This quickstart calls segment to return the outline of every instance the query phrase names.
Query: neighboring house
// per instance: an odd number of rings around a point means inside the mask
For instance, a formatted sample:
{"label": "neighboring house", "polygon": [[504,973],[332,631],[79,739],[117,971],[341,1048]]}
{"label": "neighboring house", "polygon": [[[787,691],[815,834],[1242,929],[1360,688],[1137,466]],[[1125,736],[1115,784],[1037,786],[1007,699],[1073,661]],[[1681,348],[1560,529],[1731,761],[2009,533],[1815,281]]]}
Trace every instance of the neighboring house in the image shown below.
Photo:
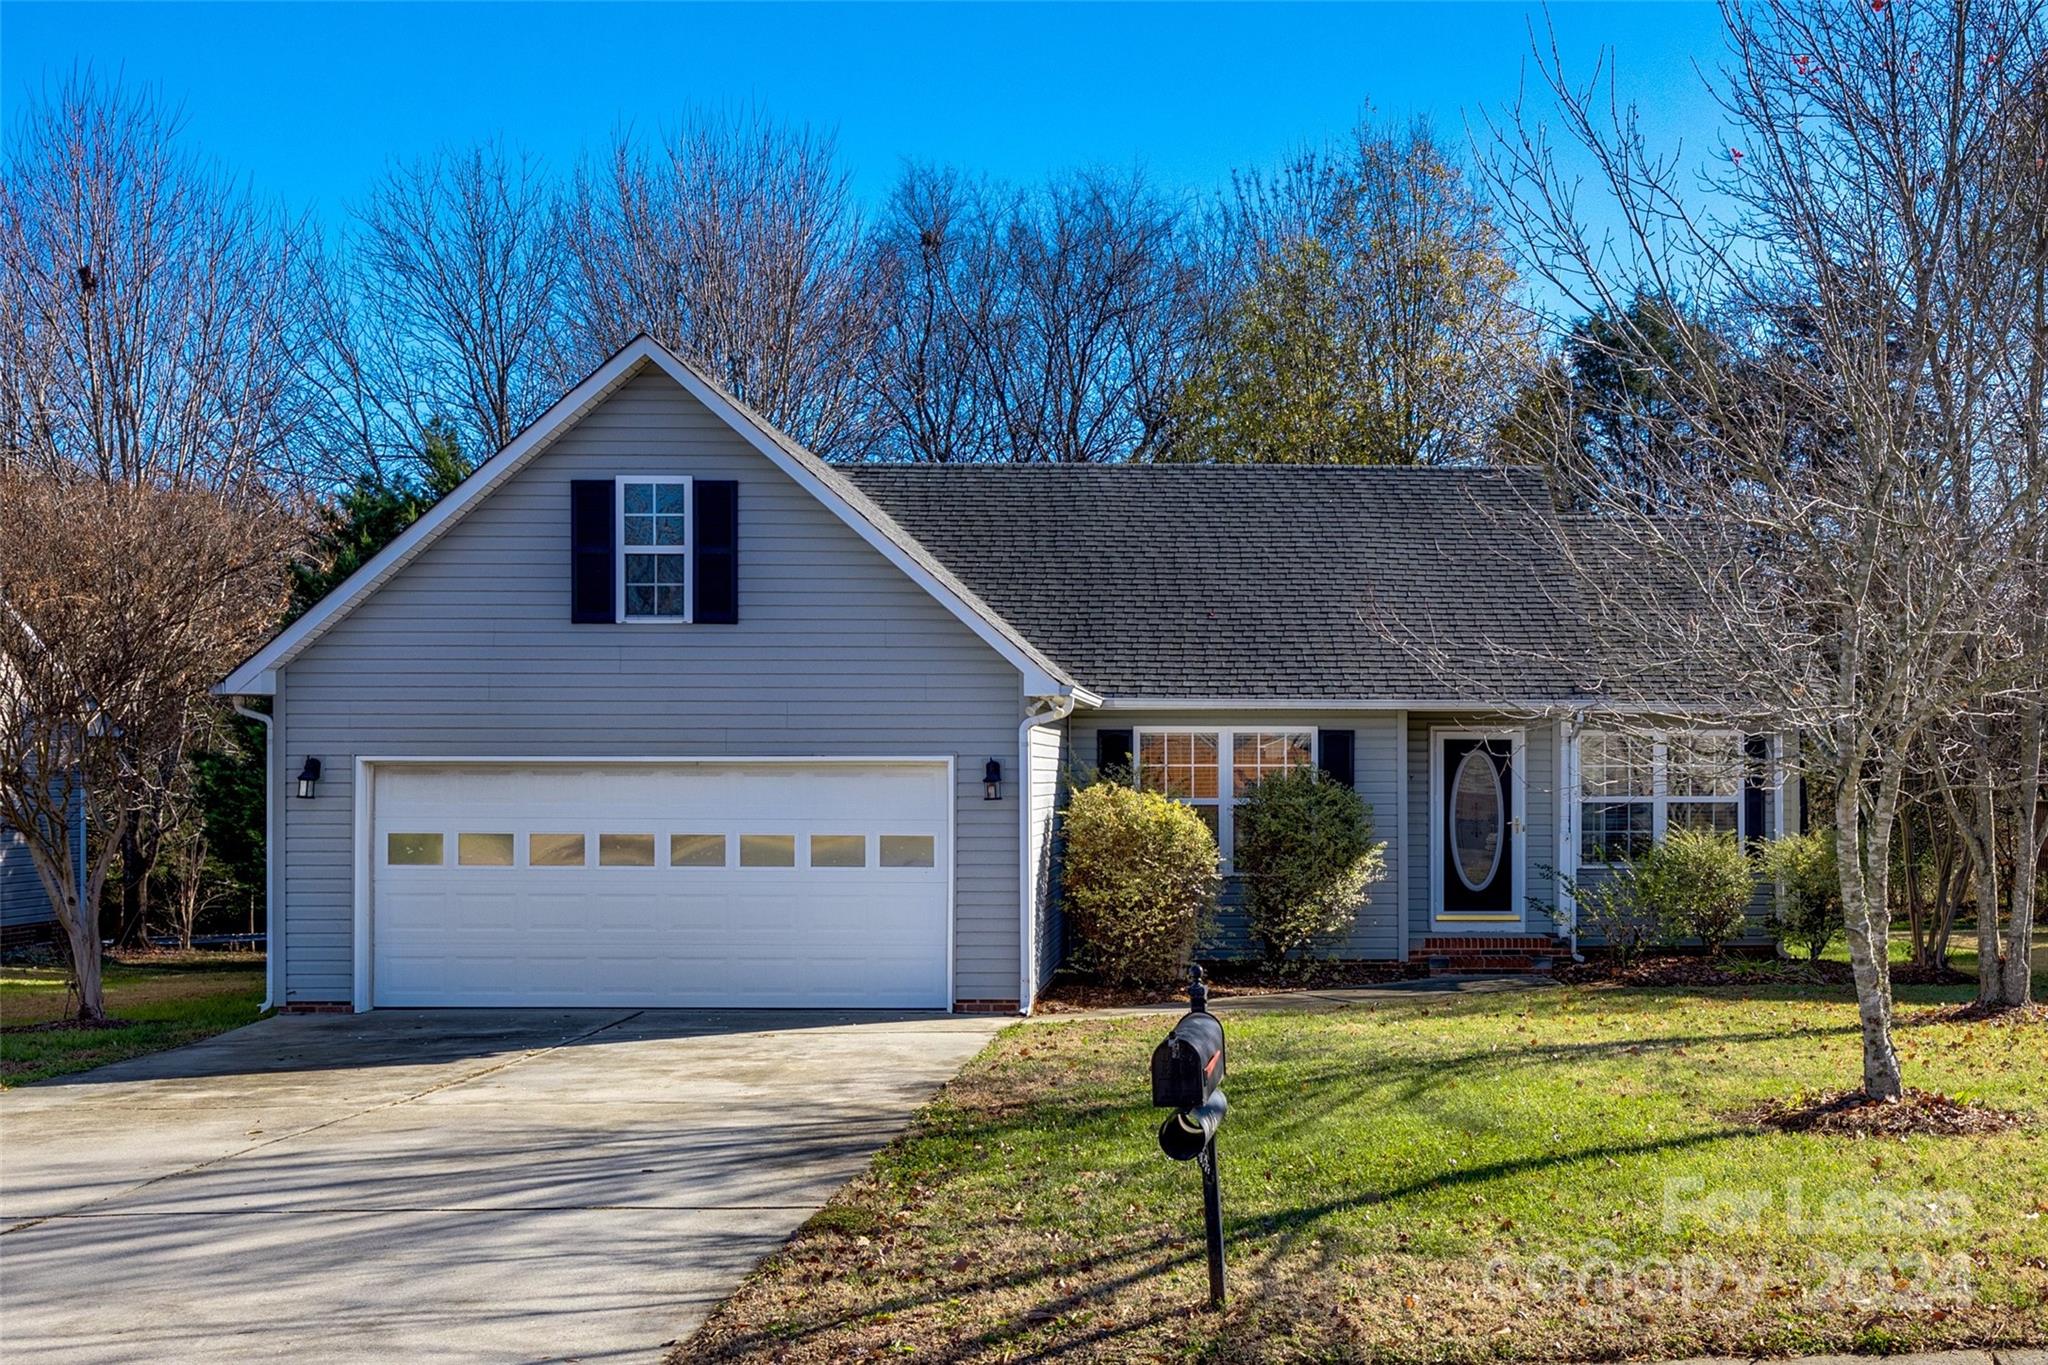
{"label": "neighboring house", "polygon": [[[1540,494],[1534,475],[1424,469],[1220,467],[831,467],[805,451],[645,338],[613,358],[349,580],[234,672],[219,691],[271,698],[272,1000],[288,1008],[460,1005],[754,1006],[1026,1009],[1061,958],[1052,833],[1063,773],[1106,766],[1188,798],[1230,847],[1235,787],[1255,773],[1315,762],[1363,792],[1392,854],[1345,955],[1402,959],[1475,937],[1507,951],[1548,951],[1560,914],[1557,868],[1685,819],[1759,832],[1785,820],[1768,764],[1746,770],[1742,735],[1716,740],[1735,761],[1674,764],[1660,743],[1636,766],[1586,727],[1591,699],[1566,669],[1530,662],[1567,629],[1533,579],[1561,565],[1503,566],[1486,515]],[[1409,634],[1456,620],[1464,637],[1404,643],[1403,604],[1425,603]],[[1667,764],[1719,789],[1694,796],[1659,795]]]}
{"label": "neighboring house", "polygon": [[[55,909],[22,833],[0,820],[0,949],[61,937]],[[67,831],[81,902],[85,880],[86,822],[85,794],[82,785],[74,787],[67,814]],[[11,696],[15,677],[7,660],[0,660],[0,696]],[[13,606],[0,598],[0,609],[13,613]],[[26,623],[16,614],[11,617],[26,631]],[[53,800],[60,792],[54,783],[51,792]],[[35,642],[33,631],[27,637]]]}
{"label": "neighboring house", "polygon": [[[60,937],[56,912],[22,834],[0,822],[0,949]],[[68,833],[73,848],[73,863],[81,880],[81,900],[85,859],[85,805],[82,789],[74,797]]]}

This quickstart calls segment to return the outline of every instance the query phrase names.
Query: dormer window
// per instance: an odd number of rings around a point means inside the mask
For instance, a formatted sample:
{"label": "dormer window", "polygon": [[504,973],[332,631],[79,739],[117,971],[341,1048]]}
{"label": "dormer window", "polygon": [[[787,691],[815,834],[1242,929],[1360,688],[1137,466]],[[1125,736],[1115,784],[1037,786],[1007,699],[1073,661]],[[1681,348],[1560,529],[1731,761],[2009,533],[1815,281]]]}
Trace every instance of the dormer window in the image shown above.
{"label": "dormer window", "polygon": [[689,541],[691,482],[687,477],[620,476],[617,481],[617,597],[620,620],[630,622],[677,622],[690,620]]}

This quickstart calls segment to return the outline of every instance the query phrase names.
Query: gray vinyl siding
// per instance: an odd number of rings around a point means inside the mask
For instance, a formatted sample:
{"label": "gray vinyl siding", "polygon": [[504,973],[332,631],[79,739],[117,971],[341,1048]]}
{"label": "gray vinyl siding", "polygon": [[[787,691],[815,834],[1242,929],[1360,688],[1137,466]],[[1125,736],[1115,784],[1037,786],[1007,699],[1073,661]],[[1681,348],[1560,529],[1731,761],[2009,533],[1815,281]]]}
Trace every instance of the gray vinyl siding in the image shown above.
{"label": "gray vinyl siding", "polygon": [[54,909],[23,837],[15,830],[0,825],[0,929],[19,930],[54,920]]}
{"label": "gray vinyl siding", "polygon": [[[0,824],[0,931],[11,931],[10,937],[56,921],[56,912],[24,837],[16,830]],[[73,865],[83,886],[85,852],[84,799],[82,791],[74,791],[68,833]]]}
{"label": "gray vinyl siding", "polygon": [[[1407,876],[1410,944],[1417,949],[1430,934],[1466,936],[1493,933],[1541,935],[1553,933],[1557,891],[1559,798],[1557,724],[1551,719],[1509,719],[1475,713],[1409,712],[1408,717],[1408,772],[1409,804]],[[1431,814],[1435,797],[1431,789],[1431,732],[1433,727],[1519,728],[1525,731],[1524,924],[1461,923],[1439,927],[1433,923],[1431,897]]]}
{"label": "gray vinyl siding", "polygon": [[1028,780],[1032,830],[1031,861],[1035,871],[1034,938],[1034,991],[1043,989],[1060,963],[1063,946],[1062,924],[1056,897],[1056,816],[1060,793],[1065,743],[1064,727],[1036,726],[1029,733],[1030,770]]}
{"label": "gray vinyl siding", "polygon": [[[1022,701],[1019,674],[962,623],[666,376],[649,369],[603,401],[281,671],[276,699],[280,771],[289,777],[310,754],[325,765],[317,799],[299,800],[278,784],[287,1001],[349,1001],[352,991],[354,759],[361,756],[539,757],[836,756],[953,757],[956,761],[955,998],[1014,1001],[1018,991],[1018,806],[982,800],[982,767],[992,754],[1014,763]],[[641,473],[739,480],[739,625],[571,625],[569,621],[569,480]]]}
{"label": "gray vinyl siding", "polygon": [[[1355,787],[1365,801],[1378,838],[1388,841],[1388,875],[1370,887],[1356,923],[1347,937],[1319,948],[1321,956],[1348,960],[1393,959],[1401,955],[1398,839],[1401,822],[1399,795],[1399,724],[1392,712],[1246,711],[1238,712],[1077,712],[1071,721],[1071,771],[1088,777],[1096,760],[1098,731],[1105,729],[1191,728],[1196,729],[1352,729],[1355,734]],[[1216,930],[1200,949],[1205,956],[1220,958],[1246,957],[1254,951],[1246,930],[1241,885],[1233,878],[1226,878]]]}

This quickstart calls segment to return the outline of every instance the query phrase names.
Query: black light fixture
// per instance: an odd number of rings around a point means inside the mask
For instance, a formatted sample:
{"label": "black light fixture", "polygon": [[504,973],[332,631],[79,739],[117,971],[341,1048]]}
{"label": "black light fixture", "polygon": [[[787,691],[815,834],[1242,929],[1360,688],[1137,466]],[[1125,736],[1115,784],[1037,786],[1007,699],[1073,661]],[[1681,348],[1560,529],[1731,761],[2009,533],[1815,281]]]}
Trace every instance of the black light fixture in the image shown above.
{"label": "black light fixture", "polygon": [[311,799],[315,794],[315,787],[321,776],[322,769],[320,760],[316,757],[308,756],[297,778],[297,795],[303,799]]}
{"label": "black light fixture", "polygon": [[1000,761],[992,757],[986,763],[984,773],[984,799],[990,801],[1000,801],[1002,794],[1002,771]]}

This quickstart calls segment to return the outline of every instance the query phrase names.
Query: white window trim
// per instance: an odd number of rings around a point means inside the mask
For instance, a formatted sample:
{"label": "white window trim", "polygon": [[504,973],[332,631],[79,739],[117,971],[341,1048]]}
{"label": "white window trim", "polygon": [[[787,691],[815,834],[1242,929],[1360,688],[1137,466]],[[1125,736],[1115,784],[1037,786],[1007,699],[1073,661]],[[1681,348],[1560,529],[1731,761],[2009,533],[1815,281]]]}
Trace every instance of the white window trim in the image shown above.
{"label": "white window trim", "polygon": [[[694,493],[692,476],[627,474],[615,476],[614,509],[614,585],[617,622],[627,624],[670,625],[692,623],[694,603],[691,556],[694,548]],[[625,541],[624,489],[628,484],[679,485],[684,489],[684,544],[676,547],[650,546],[628,546]],[[628,553],[639,554],[672,555],[681,558],[684,568],[682,589],[683,611],[679,616],[637,616],[627,613],[625,567]]]}
{"label": "white window trim", "polygon": [[[1721,728],[1659,730],[1647,736],[1651,742],[1651,793],[1647,795],[1589,794],[1585,789],[1583,764],[1575,760],[1586,739],[1629,734],[1625,731],[1588,726],[1579,731],[1574,741],[1574,822],[1581,837],[1575,841],[1573,859],[1577,867],[1598,867],[1610,865],[1599,861],[1587,862],[1583,846],[1584,806],[1591,804],[1646,804],[1652,809],[1651,845],[1662,844],[1668,833],[1670,807],[1678,805],[1735,805],[1735,837],[1745,844],[1751,836],[1746,821],[1748,766],[1747,742],[1743,732]],[[1731,738],[1736,742],[1740,775],[1733,795],[1681,796],[1670,793],[1668,755],[1670,740],[1674,735],[1692,739]]]}
{"label": "white window trim", "polygon": [[1235,796],[1234,758],[1236,736],[1242,734],[1304,734],[1308,737],[1309,764],[1313,769],[1320,766],[1320,731],[1314,727],[1262,725],[1230,727],[1178,726],[1137,728],[1133,734],[1132,783],[1142,789],[1141,758],[1143,741],[1148,736],[1195,735],[1215,735],[1218,742],[1218,796],[1214,798],[1170,798],[1191,806],[1202,807],[1213,805],[1218,809],[1217,838],[1221,869],[1225,875],[1234,875],[1234,809],[1242,800]]}

